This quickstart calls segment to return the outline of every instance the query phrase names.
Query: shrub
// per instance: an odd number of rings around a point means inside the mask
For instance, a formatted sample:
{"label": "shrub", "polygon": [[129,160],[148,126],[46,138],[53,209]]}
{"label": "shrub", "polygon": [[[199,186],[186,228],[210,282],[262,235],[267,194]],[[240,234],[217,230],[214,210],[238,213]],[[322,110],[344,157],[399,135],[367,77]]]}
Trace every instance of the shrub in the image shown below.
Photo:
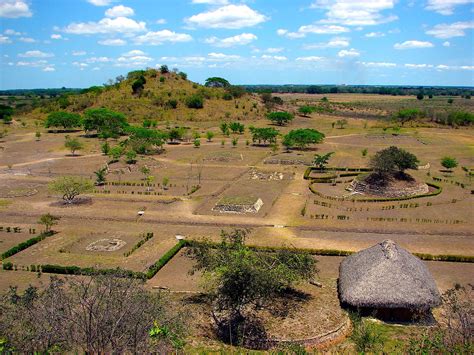
{"label": "shrub", "polygon": [[281,126],[286,124],[293,120],[294,116],[291,113],[287,112],[271,112],[267,114],[267,118],[274,123],[275,123]]}
{"label": "shrub", "polygon": [[156,273],[172,259],[187,243],[185,240],[181,240],[161,257],[156,263],[149,267],[148,271],[146,272],[146,276],[149,280],[150,279],[157,274]]}
{"label": "shrub", "polygon": [[204,98],[198,95],[193,95],[189,97],[188,97],[186,101],[186,104],[188,108],[199,109],[203,108],[204,104]]}

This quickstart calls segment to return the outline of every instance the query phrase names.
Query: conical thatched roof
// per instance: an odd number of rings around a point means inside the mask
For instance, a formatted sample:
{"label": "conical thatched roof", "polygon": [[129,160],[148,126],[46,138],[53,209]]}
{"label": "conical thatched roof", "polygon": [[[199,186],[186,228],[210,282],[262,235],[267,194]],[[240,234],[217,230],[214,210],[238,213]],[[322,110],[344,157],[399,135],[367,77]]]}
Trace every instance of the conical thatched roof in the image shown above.
{"label": "conical thatched roof", "polygon": [[431,275],[424,263],[416,257],[390,240],[385,241],[345,258],[340,265],[339,286],[340,303],[355,307],[384,308],[429,309],[441,303],[439,292]]}

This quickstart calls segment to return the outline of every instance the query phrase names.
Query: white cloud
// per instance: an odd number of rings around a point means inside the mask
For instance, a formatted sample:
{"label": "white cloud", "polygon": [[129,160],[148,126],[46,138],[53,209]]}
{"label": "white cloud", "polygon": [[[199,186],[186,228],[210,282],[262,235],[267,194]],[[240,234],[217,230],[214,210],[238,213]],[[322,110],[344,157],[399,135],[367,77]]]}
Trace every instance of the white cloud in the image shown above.
{"label": "white cloud", "polygon": [[30,11],[28,3],[24,0],[2,0],[0,3],[0,17],[10,18],[29,17],[33,16],[31,11]]}
{"label": "white cloud", "polygon": [[211,52],[212,53],[208,53],[208,56],[209,60],[214,61],[233,61],[237,60],[241,58],[239,55],[227,55],[227,54]]}
{"label": "white cloud", "polygon": [[146,55],[146,53],[140,50],[132,50],[123,54],[121,55],[125,57],[141,56]]}
{"label": "white cloud", "polygon": [[127,67],[142,67],[148,65],[148,63],[152,61],[154,59],[153,58],[143,55],[138,55],[134,56],[122,56],[117,59],[116,66]]}
{"label": "white cloud", "polygon": [[386,62],[357,62],[360,64],[366,67],[381,68],[392,68],[397,66],[397,64],[396,63]]}
{"label": "white cloud", "polygon": [[17,66],[30,67],[43,67],[48,66],[48,62],[45,60],[39,60],[35,61],[29,61],[31,62],[24,61],[20,61],[16,63]]}
{"label": "white cloud", "polygon": [[347,57],[356,57],[360,56],[360,52],[359,52],[353,48],[352,48],[348,50],[342,50],[338,52],[338,56],[342,58]]}
{"label": "white cloud", "polygon": [[1,35],[0,36],[0,44],[5,44],[12,43],[12,42],[9,37]]}
{"label": "white cloud", "polygon": [[321,61],[325,59],[324,57],[314,56],[308,56],[304,57],[300,57],[296,58],[296,61],[301,62],[317,62]]}
{"label": "white cloud", "polygon": [[64,32],[74,34],[86,34],[109,33],[120,33],[131,34],[146,31],[146,26],[145,22],[138,22],[128,18],[124,17],[118,17],[113,19],[107,18],[102,19],[98,22],[76,23],[72,23],[67,26],[64,30]]}
{"label": "white cloud", "polygon": [[99,44],[109,46],[122,46],[126,44],[127,43],[125,40],[121,39],[106,39],[104,40],[98,41]]}
{"label": "white cloud", "polygon": [[386,35],[382,32],[372,32],[365,34],[365,37],[370,38],[374,38],[383,37]]}
{"label": "white cloud", "polygon": [[282,61],[287,61],[288,59],[287,57],[283,56],[278,56],[266,55],[262,55],[261,58],[265,60],[269,60]]}
{"label": "white cloud", "polygon": [[88,58],[84,61],[87,63],[107,63],[113,61],[109,58],[104,56],[100,57],[94,57]]}
{"label": "white cloud", "polygon": [[337,25],[308,25],[304,26],[301,26],[298,30],[299,33],[303,33],[324,34],[337,34],[347,32],[349,32],[349,29],[345,27]]}
{"label": "white cloud", "polygon": [[426,8],[427,10],[431,10],[443,15],[452,15],[456,6],[471,4],[474,2],[473,0],[428,0]]}
{"label": "white cloud", "polygon": [[53,34],[49,37],[52,39],[53,39],[57,40],[62,39],[62,35],[60,34]]}
{"label": "white cloud", "polygon": [[394,46],[395,49],[401,50],[405,49],[422,48],[430,48],[435,46],[432,43],[427,41],[410,40],[402,43],[396,43]]}
{"label": "white cloud", "polygon": [[275,32],[280,36],[282,36],[288,33],[288,30],[284,29],[279,29]]}
{"label": "white cloud", "polygon": [[351,44],[348,38],[340,37],[336,37],[334,38],[333,38],[327,42],[312,44],[308,44],[303,46],[304,49],[315,49],[334,48],[340,48],[347,47]]}
{"label": "white cloud", "polygon": [[320,22],[329,23],[333,23],[350,26],[363,26],[376,25],[393,21],[397,19],[397,16],[393,15],[384,16],[381,12],[385,10],[393,9],[395,4],[396,0],[367,0],[363,1],[359,0],[316,0],[311,6],[311,8],[326,10],[326,18]]}
{"label": "white cloud", "polygon": [[115,0],[86,0],[91,4],[97,6],[108,6]]}
{"label": "white cloud", "polygon": [[18,36],[23,34],[20,32],[18,32],[12,29],[7,29],[3,32],[7,35],[13,35]]}
{"label": "white cloud", "polygon": [[54,57],[54,54],[50,53],[46,53],[38,50],[34,50],[30,51],[26,51],[28,52],[18,54],[19,57],[28,58],[41,58]]}
{"label": "white cloud", "polygon": [[52,66],[47,66],[43,68],[43,71],[46,72],[54,72],[55,70],[56,69]]}
{"label": "white cloud", "polygon": [[413,69],[426,69],[433,68],[434,66],[430,64],[406,64],[404,65],[406,68]]}
{"label": "white cloud", "polygon": [[21,37],[20,36],[19,41],[26,43],[35,43],[36,41],[35,39],[28,37]]}
{"label": "white cloud", "polygon": [[192,4],[201,4],[218,5],[225,5],[229,3],[229,1],[227,0],[192,0]]}
{"label": "white cloud", "polygon": [[442,45],[445,47],[450,47],[450,42],[449,41],[445,41],[445,43],[444,41]]}
{"label": "white cloud", "polygon": [[159,19],[154,22],[157,24],[162,25],[167,23],[167,20],[163,18]]}
{"label": "white cloud", "polygon": [[178,33],[168,30],[160,30],[162,31],[150,32],[143,35],[139,36],[135,38],[135,43],[139,44],[150,45],[160,45],[166,42],[176,43],[177,42],[188,42],[192,40],[192,38],[190,35],[182,33]]}
{"label": "white cloud", "polygon": [[71,54],[74,56],[83,56],[87,54],[87,52],[82,50],[78,50],[78,51],[73,50]]}
{"label": "white cloud", "polygon": [[231,47],[241,45],[246,45],[257,39],[257,38],[258,37],[251,33],[242,33],[242,34],[234,36],[221,39],[220,39],[216,37],[212,37],[205,39],[205,43],[210,44],[217,47]]}
{"label": "white cloud", "polygon": [[425,32],[425,33],[433,36],[439,38],[445,39],[455,37],[461,37],[466,35],[465,31],[469,29],[474,29],[474,21],[467,21],[465,22],[458,22],[450,24],[440,24],[436,25],[431,29]]}
{"label": "white cloud", "polygon": [[262,14],[252,9],[246,5],[228,5],[211,10],[207,12],[203,12],[185,19],[186,23],[190,26],[194,27],[213,28],[238,29],[246,27],[251,27],[266,21],[268,18]]}
{"label": "white cloud", "polygon": [[122,17],[127,17],[132,16],[134,15],[134,11],[132,8],[121,5],[118,5],[106,10],[105,15],[107,17],[113,18]]}
{"label": "white cloud", "polygon": [[283,51],[285,49],[281,47],[271,47],[264,50],[264,51],[268,53],[278,53]]}

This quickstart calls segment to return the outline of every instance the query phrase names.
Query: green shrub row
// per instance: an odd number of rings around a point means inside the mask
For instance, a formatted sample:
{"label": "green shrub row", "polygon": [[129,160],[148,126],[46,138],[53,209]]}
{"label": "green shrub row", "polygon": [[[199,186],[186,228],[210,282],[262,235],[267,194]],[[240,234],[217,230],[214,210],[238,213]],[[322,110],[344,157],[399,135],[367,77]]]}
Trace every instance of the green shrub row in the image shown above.
{"label": "green shrub row", "polygon": [[43,233],[35,237],[29,239],[9,249],[0,255],[0,260],[3,260],[16,254],[41,241],[47,237],[53,235],[52,231],[47,233]]}
{"label": "green shrub row", "polygon": [[156,275],[156,273],[170,261],[187,243],[185,240],[180,240],[179,242],[168,251],[155,263],[151,266],[149,268],[147,272],[146,273],[146,278],[150,279]]}
{"label": "green shrub row", "polygon": [[145,279],[146,277],[145,273],[128,270],[119,268],[113,269],[99,269],[91,267],[83,268],[76,266],[66,266],[50,264],[43,265],[39,265],[35,269],[44,273],[50,273],[70,275],[106,275],[111,274],[119,276],[136,278],[141,279]]}
{"label": "green shrub row", "polygon": [[145,242],[151,239],[155,235],[151,232],[149,232],[147,233],[142,235],[142,239],[139,240],[132,248],[132,249],[125,253],[124,254],[125,257],[131,256],[130,255],[144,244],[145,244]]}

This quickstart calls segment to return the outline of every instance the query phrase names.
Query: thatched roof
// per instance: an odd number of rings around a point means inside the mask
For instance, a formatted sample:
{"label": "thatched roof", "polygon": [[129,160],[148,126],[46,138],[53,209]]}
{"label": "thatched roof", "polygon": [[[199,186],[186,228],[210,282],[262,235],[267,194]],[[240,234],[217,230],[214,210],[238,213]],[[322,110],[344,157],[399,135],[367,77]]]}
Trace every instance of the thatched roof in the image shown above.
{"label": "thatched roof", "polygon": [[390,240],[385,241],[345,258],[340,265],[339,284],[339,292],[341,303],[347,305],[355,307],[382,308],[428,309],[436,306],[441,303],[439,292],[429,271],[422,261]]}

